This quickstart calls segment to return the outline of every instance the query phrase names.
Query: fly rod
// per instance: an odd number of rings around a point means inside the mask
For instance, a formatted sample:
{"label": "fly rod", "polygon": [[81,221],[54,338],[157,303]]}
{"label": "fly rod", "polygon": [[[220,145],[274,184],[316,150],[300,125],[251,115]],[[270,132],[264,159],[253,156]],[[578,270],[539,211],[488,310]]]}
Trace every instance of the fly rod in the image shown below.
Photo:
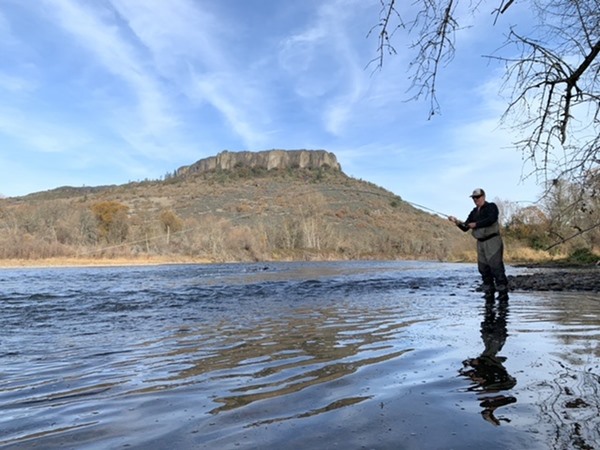
{"label": "fly rod", "polygon": [[449,218],[450,216],[446,214],[440,212],[427,207],[416,203],[405,200],[402,200],[405,202],[413,206],[436,214],[446,218]]}
{"label": "fly rod", "polygon": [[394,198],[418,208],[441,216],[445,218],[449,218],[451,216],[444,213],[435,210],[425,206],[406,200],[399,196],[393,193],[389,192],[384,192],[384,193],[372,191],[363,190],[355,189],[350,189],[330,188],[329,191],[342,191],[362,193],[367,194],[380,196]]}

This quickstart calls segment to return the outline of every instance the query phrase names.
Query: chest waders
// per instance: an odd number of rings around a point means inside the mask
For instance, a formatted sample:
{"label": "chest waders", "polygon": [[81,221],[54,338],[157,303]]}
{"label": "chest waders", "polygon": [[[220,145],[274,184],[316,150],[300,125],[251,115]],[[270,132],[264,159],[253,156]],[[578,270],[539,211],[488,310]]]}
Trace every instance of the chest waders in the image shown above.
{"label": "chest waders", "polygon": [[503,242],[499,232],[499,226],[497,222],[488,227],[477,228],[472,231],[472,235],[477,241],[477,249],[478,269],[482,277],[483,283],[483,289],[486,294],[493,295],[496,290],[501,291],[506,291],[508,286],[503,259]]}

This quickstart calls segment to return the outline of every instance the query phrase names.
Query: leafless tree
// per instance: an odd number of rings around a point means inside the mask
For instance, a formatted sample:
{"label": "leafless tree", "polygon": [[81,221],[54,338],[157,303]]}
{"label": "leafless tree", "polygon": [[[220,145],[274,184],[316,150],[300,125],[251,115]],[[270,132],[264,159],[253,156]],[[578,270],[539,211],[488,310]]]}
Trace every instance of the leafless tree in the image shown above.
{"label": "leafless tree", "polygon": [[414,40],[407,45],[416,52],[409,69],[414,99],[425,97],[430,103],[429,116],[437,114],[440,109],[437,96],[438,76],[444,65],[452,61],[455,51],[455,38],[462,29],[461,22],[466,18],[457,11],[470,10],[473,14],[491,13],[496,15],[495,26],[506,35],[506,44],[499,49],[490,49],[490,59],[504,63],[506,79],[502,90],[510,95],[502,122],[520,132],[515,146],[522,152],[524,160],[532,163],[532,172],[543,185],[551,179],[567,179],[585,187],[599,175],[600,158],[600,0],[529,0],[527,5],[534,19],[527,34],[518,33],[511,25],[507,16],[514,4],[514,0],[463,0],[462,8],[457,8],[461,0],[424,0],[412,3],[393,0],[381,0],[380,20],[369,33],[378,37],[377,55],[370,64],[382,69],[385,57],[397,53],[393,41],[398,30],[405,29]]}

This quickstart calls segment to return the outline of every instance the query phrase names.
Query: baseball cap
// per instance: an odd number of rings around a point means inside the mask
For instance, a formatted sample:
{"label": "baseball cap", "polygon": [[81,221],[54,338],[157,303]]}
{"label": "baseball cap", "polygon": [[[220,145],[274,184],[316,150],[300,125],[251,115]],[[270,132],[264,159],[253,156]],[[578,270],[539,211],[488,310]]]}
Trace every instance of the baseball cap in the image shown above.
{"label": "baseball cap", "polygon": [[474,192],[470,195],[471,198],[476,197],[483,196],[485,195],[485,191],[483,189],[479,188],[476,189],[472,191]]}

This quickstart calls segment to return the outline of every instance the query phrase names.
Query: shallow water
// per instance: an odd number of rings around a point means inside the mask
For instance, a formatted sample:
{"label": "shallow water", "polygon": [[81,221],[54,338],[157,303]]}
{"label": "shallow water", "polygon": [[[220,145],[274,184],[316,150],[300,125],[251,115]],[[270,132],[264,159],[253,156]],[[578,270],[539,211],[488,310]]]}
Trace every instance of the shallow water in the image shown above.
{"label": "shallow water", "polygon": [[533,449],[600,448],[600,297],[596,294],[512,293],[508,304],[487,304],[475,290],[477,275],[475,265],[416,262],[346,262],[164,266],[129,268],[0,269],[0,448],[155,449],[237,448],[450,449]]}

